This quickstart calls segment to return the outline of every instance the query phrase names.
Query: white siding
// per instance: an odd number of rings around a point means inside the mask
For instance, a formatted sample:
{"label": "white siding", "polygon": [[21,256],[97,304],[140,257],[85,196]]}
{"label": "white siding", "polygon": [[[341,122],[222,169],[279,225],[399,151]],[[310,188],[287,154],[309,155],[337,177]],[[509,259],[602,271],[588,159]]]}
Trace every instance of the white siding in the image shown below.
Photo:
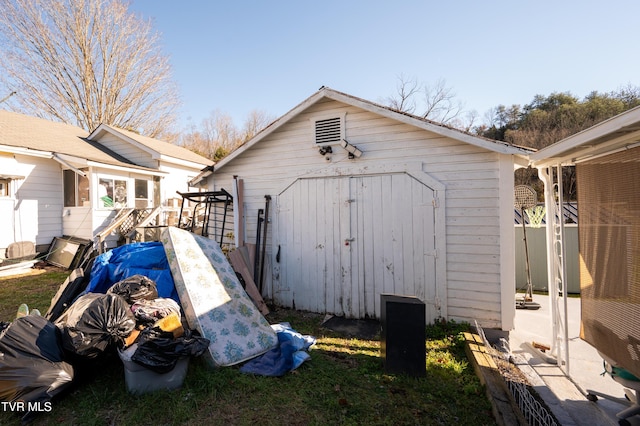
{"label": "white siding", "polygon": [[0,257],[4,257],[5,250],[9,244],[15,242],[14,235],[14,222],[15,224],[14,216],[15,200],[11,197],[0,197]]}
{"label": "white siding", "polygon": [[[357,108],[332,101],[322,101],[297,116],[213,174],[213,189],[232,188],[233,174],[244,180],[244,197],[246,240],[254,243],[258,208],[264,208],[264,194],[276,196],[298,177],[325,174],[356,173],[367,174],[370,168],[420,162],[422,171],[441,183],[446,190],[445,212],[446,216],[446,254],[446,282],[448,293],[446,311],[449,318],[468,321],[478,320],[484,327],[502,327],[503,285],[513,285],[513,277],[505,277],[511,268],[501,267],[501,262],[512,262],[512,258],[502,259],[503,228],[500,221],[502,207],[500,200],[501,191],[512,187],[513,182],[501,182],[505,177],[501,170],[512,165],[511,157],[425,131]],[[346,139],[363,151],[362,158],[349,160],[342,147],[334,146],[330,162],[321,156],[313,142],[313,134],[310,117],[329,112],[346,113]]]}
{"label": "white siding", "polygon": [[[90,168],[92,207],[63,207],[63,181],[61,164],[52,159],[43,157],[8,154],[0,155],[0,170],[2,174],[26,177],[11,181],[11,197],[2,198],[0,224],[0,250],[15,241],[31,241],[40,246],[49,245],[54,237],[67,235],[91,239],[110,222],[114,214],[113,209],[102,209],[98,207],[98,177],[102,176],[127,180],[127,200],[130,207],[135,207],[134,183],[136,178],[153,181],[153,177],[148,174],[141,174],[133,169],[126,171],[103,168]],[[98,141],[120,155],[139,165],[161,170],[166,173],[161,181],[161,203],[167,206],[166,199],[177,197],[176,191],[188,192],[188,181],[199,173],[200,169],[166,163],[160,164],[150,153],[108,133]],[[116,243],[115,237],[109,239],[109,246],[113,247]],[[149,196],[152,201],[154,196],[150,190]],[[150,183],[149,188],[153,189],[154,185]]]}
{"label": "white siding", "polygon": [[[116,214],[116,210],[107,210],[103,209],[101,210],[94,210],[93,214],[94,232],[93,230],[94,236],[96,235],[111,223]],[[106,249],[110,249],[116,247],[118,243],[118,236],[114,234],[110,234],[105,240],[104,244]]]}
{"label": "white siding", "polygon": [[[162,163],[159,170],[168,173],[168,174],[161,178],[161,199],[163,205],[167,205],[166,200],[174,198],[180,198],[176,193],[176,191],[185,192],[189,192],[188,181],[197,176],[200,170],[195,170],[191,168],[183,167],[174,164]],[[230,191],[231,187],[226,188]]]}
{"label": "white siding", "polygon": [[148,152],[135,146],[131,143],[113,135],[111,133],[105,132],[103,136],[96,140],[96,141],[132,162],[138,165],[151,168],[158,168],[158,161],[152,159],[152,155]]}
{"label": "white siding", "polygon": [[89,240],[93,239],[93,226],[92,207],[65,207],[63,215],[63,235],[72,236]]}
{"label": "white siding", "polygon": [[52,159],[16,155],[15,170],[2,172],[24,176],[26,179],[13,181],[15,192],[15,202],[16,208],[14,218],[14,241],[31,241],[38,245],[49,245],[53,238],[62,234],[62,172],[59,164]]}

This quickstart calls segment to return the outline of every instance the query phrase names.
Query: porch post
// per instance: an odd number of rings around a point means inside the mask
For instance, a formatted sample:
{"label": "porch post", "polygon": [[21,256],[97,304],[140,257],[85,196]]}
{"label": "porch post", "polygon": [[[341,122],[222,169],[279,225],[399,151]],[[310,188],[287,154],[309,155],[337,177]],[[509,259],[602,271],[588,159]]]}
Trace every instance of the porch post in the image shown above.
{"label": "porch post", "polygon": [[[549,292],[549,298],[551,313],[551,354],[556,358],[558,365],[565,374],[569,377],[569,357],[567,311],[567,294],[565,272],[564,227],[562,197],[561,165],[557,164],[558,184],[554,184],[553,167],[538,168],[538,174],[544,184],[546,215],[547,272]],[[557,197],[558,204],[554,203]]]}

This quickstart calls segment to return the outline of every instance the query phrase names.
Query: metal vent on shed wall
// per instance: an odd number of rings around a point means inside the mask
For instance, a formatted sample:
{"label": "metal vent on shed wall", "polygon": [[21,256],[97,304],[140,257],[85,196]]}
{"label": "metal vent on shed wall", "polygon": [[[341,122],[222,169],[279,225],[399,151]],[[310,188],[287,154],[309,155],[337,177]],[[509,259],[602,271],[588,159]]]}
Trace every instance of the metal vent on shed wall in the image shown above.
{"label": "metal vent on shed wall", "polygon": [[323,145],[321,144],[338,143],[341,141],[341,121],[340,117],[326,119],[315,121],[315,134],[316,144]]}

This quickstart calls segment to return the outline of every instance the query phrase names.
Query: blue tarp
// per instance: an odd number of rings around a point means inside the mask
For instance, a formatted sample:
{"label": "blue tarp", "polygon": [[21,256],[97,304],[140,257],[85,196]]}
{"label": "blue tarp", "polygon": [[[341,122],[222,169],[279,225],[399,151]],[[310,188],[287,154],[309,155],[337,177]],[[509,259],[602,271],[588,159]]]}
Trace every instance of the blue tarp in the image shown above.
{"label": "blue tarp", "polygon": [[301,334],[292,329],[289,323],[272,324],[272,327],[277,334],[278,340],[278,346],[267,352],[245,363],[240,369],[241,372],[245,373],[276,377],[281,376],[297,368],[311,356],[306,352],[316,341],[316,337]]}
{"label": "blue tarp", "polygon": [[117,247],[96,257],[92,267],[90,281],[84,292],[105,293],[112,285],[129,277],[139,274],[152,279],[156,284],[159,298],[171,298],[180,304],[162,242],[142,242],[140,243],[133,243]]}

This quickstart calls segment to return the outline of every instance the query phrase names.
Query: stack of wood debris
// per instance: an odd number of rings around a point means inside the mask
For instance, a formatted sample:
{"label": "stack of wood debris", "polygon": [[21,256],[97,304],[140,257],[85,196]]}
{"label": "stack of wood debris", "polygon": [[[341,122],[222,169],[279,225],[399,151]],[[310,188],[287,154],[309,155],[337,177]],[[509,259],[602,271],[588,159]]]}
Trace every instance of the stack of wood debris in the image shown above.
{"label": "stack of wood debris", "polygon": [[253,265],[255,265],[256,248],[256,244],[246,244],[228,253],[229,259],[232,266],[241,279],[244,289],[259,310],[263,315],[267,315],[270,311],[262,297],[256,281],[255,273]]}

